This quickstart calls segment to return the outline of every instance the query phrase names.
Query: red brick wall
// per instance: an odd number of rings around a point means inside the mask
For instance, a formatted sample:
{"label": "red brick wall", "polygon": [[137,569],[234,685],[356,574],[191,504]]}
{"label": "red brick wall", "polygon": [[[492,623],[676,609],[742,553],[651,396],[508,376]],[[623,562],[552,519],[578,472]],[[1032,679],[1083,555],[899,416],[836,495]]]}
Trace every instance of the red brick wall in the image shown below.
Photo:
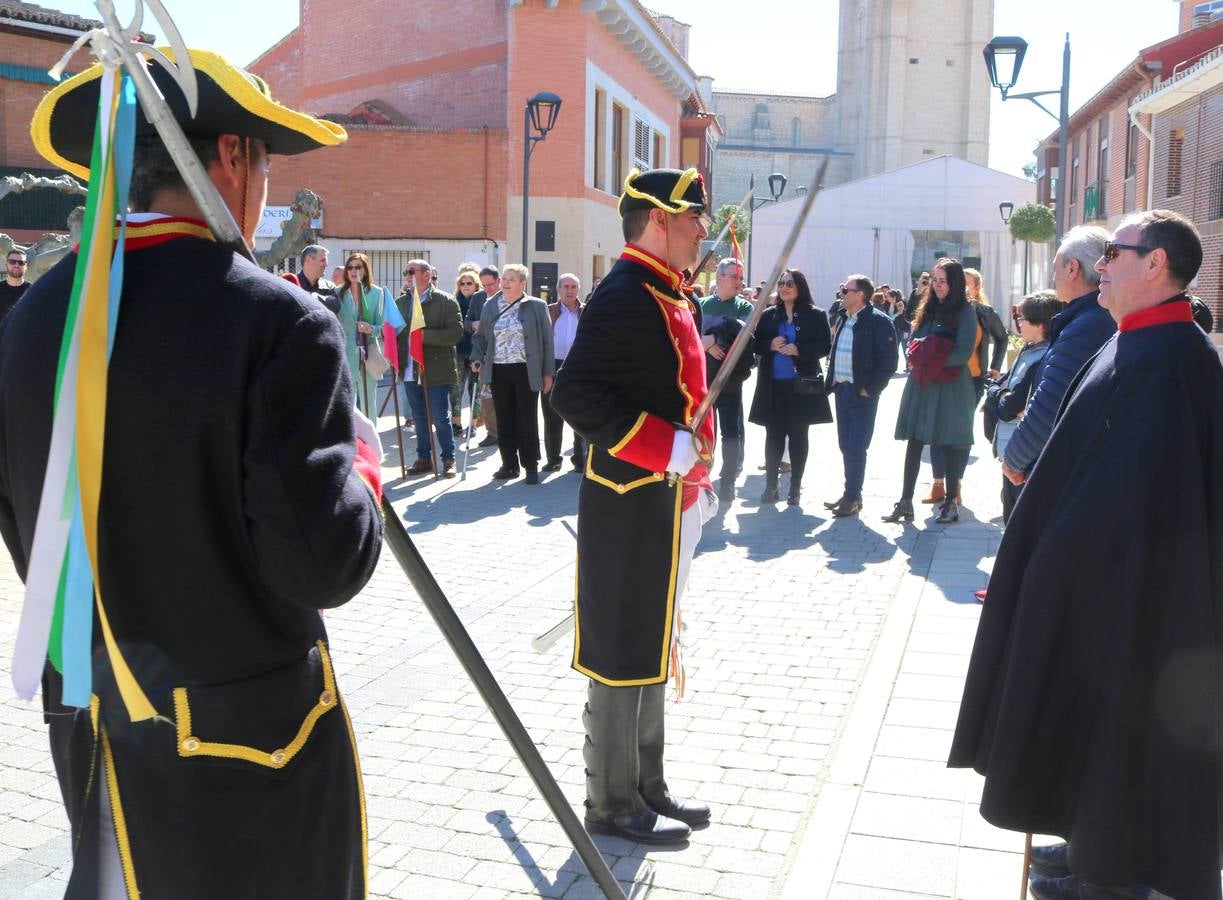
{"label": "red brick wall", "polygon": [[[250,66],[250,70],[265,80],[268,84],[274,98],[284,105],[297,109],[302,109],[301,58],[302,33],[300,26],[263,54]],[[305,107],[308,111],[313,108]]]}
{"label": "red brick wall", "polygon": [[324,200],[324,235],[367,238],[489,238],[505,242],[506,198],[504,187],[506,132],[492,129],[439,131],[402,128],[353,128],[346,144],[291,157],[274,157],[267,201],[272,205],[288,205],[299,188],[310,188]]}
{"label": "red brick wall", "polygon": [[[30,124],[35,107],[51,86],[33,83],[0,79],[0,164],[46,168],[50,166],[34,149],[30,136]],[[67,37],[50,39],[13,31],[0,30],[0,61],[48,69],[56,63],[71,44],[73,38]],[[87,51],[81,51],[69,65],[69,71],[80,71],[93,62]]]}
{"label": "red brick wall", "polygon": [[402,112],[415,126],[448,128],[505,127],[506,0],[414,0],[409,4],[394,0],[301,0],[301,102],[311,111],[346,113],[365,100],[380,99]]}
{"label": "red brick wall", "polygon": [[[669,126],[668,155],[671,165],[679,158],[679,104],[663,87],[592,15],[583,13],[579,3],[563,3],[554,9],[546,9],[544,0],[524,0],[523,5],[510,11],[510,79],[508,95],[509,159],[516,162],[510,166],[509,192],[522,195],[523,111],[528,98],[545,89],[559,94],[564,101],[555,128],[532,154],[531,196],[586,197],[586,59],[591,61]],[[584,53],[574,51],[584,45]]]}
{"label": "red brick wall", "polygon": [[[1216,210],[1210,209],[1210,196],[1212,164],[1223,160],[1223,130],[1217,126],[1223,119],[1223,86],[1218,86],[1203,95],[1157,116],[1155,122],[1155,170],[1153,207],[1173,209],[1192,219],[1202,233],[1204,257],[1194,291],[1211,305],[1216,321],[1216,330],[1223,330],[1223,218],[1211,218]],[[1180,194],[1168,196],[1168,150],[1171,131],[1177,128],[1184,130]]]}

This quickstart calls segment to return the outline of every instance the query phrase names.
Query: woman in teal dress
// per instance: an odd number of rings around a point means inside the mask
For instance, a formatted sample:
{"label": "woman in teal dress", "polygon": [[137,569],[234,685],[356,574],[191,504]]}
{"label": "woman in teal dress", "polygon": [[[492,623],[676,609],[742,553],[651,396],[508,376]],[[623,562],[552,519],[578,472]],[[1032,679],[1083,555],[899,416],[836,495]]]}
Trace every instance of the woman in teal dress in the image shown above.
{"label": "woman in teal dress", "polygon": [[928,445],[942,447],[947,462],[946,495],[937,520],[944,524],[958,521],[957,493],[974,439],[973,426],[977,395],[967,364],[974,351],[977,333],[977,319],[968,301],[963,267],[957,260],[942,258],[931,272],[930,290],[921,302],[914,320],[912,336],[915,341],[936,336],[955,342],[944,362],[943,373],[950,379],[919,385],[912,374],[905,385],[895,431],[895,439],[907,441],[902,497],[883,521],[896,522],[915,518],[912,501],[924,446]]}
{"label": "woman in teal dress", "polygon": [[376,420],[378,379],[373,377],[362,364],[366,346],[376,344],[379,351],[383,351],[382,326],[390,308],[394,308],[393,302],[383,288],[372,283],[370,261],[364,253],[352,253],[345,261],[345,283],[339,290],[339,318],[345,333],[346,356],[353,385],[356,406],[371,420]]}

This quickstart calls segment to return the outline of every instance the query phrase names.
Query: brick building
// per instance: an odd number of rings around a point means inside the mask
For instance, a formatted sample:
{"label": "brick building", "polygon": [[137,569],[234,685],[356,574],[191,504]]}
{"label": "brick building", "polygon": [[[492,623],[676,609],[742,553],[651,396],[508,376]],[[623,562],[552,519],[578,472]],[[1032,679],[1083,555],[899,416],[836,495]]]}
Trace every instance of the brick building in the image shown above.
{"label": "brick building", "polygon": [[[1217,329],[1223,326],[1223,126],[1223,0],[1182,0],[1181,33],[1141,50],[1133,61],[1071,115],[1068,128],[1066,229],[1086,222],[1114,229],[1125,214],[1151,208],[1172,208],[1190,217],[1202,232],[1206,259],[1193,289],[1214,308]],[[1037,148],[1038,202],[1052,204],[1057,179],[1058,135],[1055,130]]]}
{"label": "brick building", "polygon": [[[250,65],[284,102],[345,123],[351,139],[342,147],[277,162],[272,172],[269,204],[287,204],[298,187],[309,187],[325,199],[321,240],[336,257],[356,248],[370,252],[380,281],[398,288],[402,262],[414,255],[431,259],[448,287],[458,263],[467,259],[501,265],[522,260],[523,114],[528,97],[550,90],[563,98],[555,129],[532,152],[530,193],[532,290],[551,286],[560,272],[575,271],[586,285],[606,271],[623,245],[615,203],[631,167],[699,165],[709,179],[716,124],[697,93],[696,77],[686,61],[687,27],[666,17],[657,20],[635,0],[418,0],[408,18],[394,2],[329,4],[301,3],[301,24]],[[335,40],[357,15],[381,25],[362,35],[359,54],[338,51]]]}
{"label": "brick building", "polygon": [[[62,57],[79,35],[102,23],[15,0],[0,0],[0,177],[27,173],[55,177],[63,173],[48,166],[35,150],[30,135],[30,124],[35,107],[54,82],[46,73]],[[66,217],[75,206],[83,205],[83,197],[66,195],[54,190],[40,190],[10,194],[0,200],[0,230],[19,244],[30,244],[47,232],[66,233]],[[88,63],[87,52],[72,62],[78,69]]]}
{"label": "brick building", "polygon": [[1154,147],[1152,173],[1152,208],[1170,208],[1192,219],[1202,234],[1204,259],[1192,291],[1210,304],[1215,317],[1215,330],[1223,333],[1223,43],[1210,53],[1136,98],[1130,112],[1150,116]]}

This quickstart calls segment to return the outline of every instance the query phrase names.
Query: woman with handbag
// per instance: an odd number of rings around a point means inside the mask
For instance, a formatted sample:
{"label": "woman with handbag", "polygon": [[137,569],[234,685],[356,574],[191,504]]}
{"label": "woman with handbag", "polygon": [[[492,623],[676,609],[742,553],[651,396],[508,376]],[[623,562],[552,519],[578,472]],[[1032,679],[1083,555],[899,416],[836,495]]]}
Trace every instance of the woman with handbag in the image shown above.
{"label": "woman with handbag", "polygon": [[479,376],[481,384],[491,384],[498,425],[498,444],[503,465],[492,476],[500,481],[515,478],[525,469],[525,484],[539,484],[539,396],[551,390],[555,368],[552,323],[544,300],[526,294],[528,271],[525,266],[510,263],[501,274],[501,292],[488,299],[481,310],[480,324],[474,336],[471,367]]}
{"label": "woman with handbag", "polygon": [[389,301],[388,293],[380,286],[373,284],[369,259],[364,253],[352,253],[345,261],[345,283],[338,289],[340,310],[339,318],[345,333],[346,354],[353,385],[356,405],[370,420],[376,420],[377,406],[377,384],[389,366],[382,348],[382,327]]}
{"label": "woman with handbag", "polygon": [[924,446],[941,446],[946,460],[946,492],[937,521],[946,524],[958,521],[959,515],[956,499],[974,437],[973,426],[977,394],[967,363],[974,352],[977,334],[977,318],[967,298],[964,269],[956,259],[941,258],[930,274],[930,289],[921,302],[915,317],[909,356],[912,371],[903,391],[895,432],[896,439],[907,441],[902,494],[891,514],[882,517],[885,522],[913,521],[914,513],[912,501]]}
{"label": "woman with handbag", "polygon": [[831,334],[826,313],[815,307],[806,278],[800,270],[791,268],[784,271],[777,285],[778,302],[762,314],[755,336],[755,351],[761,358],[749,421],[766,427],[766,487],[760,501],[763,505],[779,501],[778,480],[782,454],[788,440],[791,468],[788,505],[798,505],[808,452],[808,430],[810,425],[831,423],[833,418],[825,390],[820,360],[831,350]]}

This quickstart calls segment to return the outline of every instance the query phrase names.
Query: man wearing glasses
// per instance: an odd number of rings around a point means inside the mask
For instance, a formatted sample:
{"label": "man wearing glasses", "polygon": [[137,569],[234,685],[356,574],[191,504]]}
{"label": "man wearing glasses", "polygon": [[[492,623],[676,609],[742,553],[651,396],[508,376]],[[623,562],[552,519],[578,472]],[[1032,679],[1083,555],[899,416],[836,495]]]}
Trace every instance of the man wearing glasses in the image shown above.
{"label": "man wearing glasses", "polygon": [[868,449],[872,439],[879,397],[896,369],[898,352],[895,329],[887,314],[869,302],[874,290],[871,281],[862,274],[850,275],[841,290],[844,314],[833,337],[826,389],[835,399],[839,449],[843,455],[844,491],[840,499],[824,503],[835,518],[856,515],[862,508],[862,494]]}
{"label": "man wearing glasses", "polygon": [[[715,293],[701,301],[703,340],[706,353],[707,380],[711,383],[716,376],[723,360],[741,326],[752,314],[753,303],[739,296],[743,286],[743,267],[738,259],[727,257],[718,263],[715,273]],[[744,353],[737,371],[726,383],[715,404],[721,442],[721,462],[718,498],[729,503],[735,496],[735,481],[742,467],[744,433],[742,386],[750,372],[752,355],[750,351]]]}
{"label": "man wearing glasses", "polygon": [[6,256],[5,280],[0,286],[0,321],[4,318],[30,286],[25,277],[27,266],[27,257],[25,252],[13,246]]}
{"label": "man wearing glasses", "polygon": [[1103,252],[1109,234],[1098,226],[1079,226],[1066,233],[1054,261],[1054,284],[1058,300],[1069,305],[1052,320],[1049,327],[1049,349],[1034,374],[1029,405],[1005,450],[1002,462],[1003,475],[1014,485],[1021,485],[1047,443],[1071,381],[1083,366],[1116,330],[1116,324],[1099,302],[1100,275],[1093,267]]}
{"label": "man wearing glasses", "polygon": [[1099,281],[1099,304],[1117,325],[1117,332],[1074,378],[1056,425],[1005,531],[978,630],[949,764],[985,774],[981,815],[999,828],[1064,836],[1070,843],[1034,849],[1030,890],[1038,900],[1077,898],[1219,898],[1223,800],[1223,515],[1222,365],[1211,342],[1194,322],[1187,290],[1204,257],[1197,228],[1178,213],[1156,210],[1128,216],[1093,265]]}

